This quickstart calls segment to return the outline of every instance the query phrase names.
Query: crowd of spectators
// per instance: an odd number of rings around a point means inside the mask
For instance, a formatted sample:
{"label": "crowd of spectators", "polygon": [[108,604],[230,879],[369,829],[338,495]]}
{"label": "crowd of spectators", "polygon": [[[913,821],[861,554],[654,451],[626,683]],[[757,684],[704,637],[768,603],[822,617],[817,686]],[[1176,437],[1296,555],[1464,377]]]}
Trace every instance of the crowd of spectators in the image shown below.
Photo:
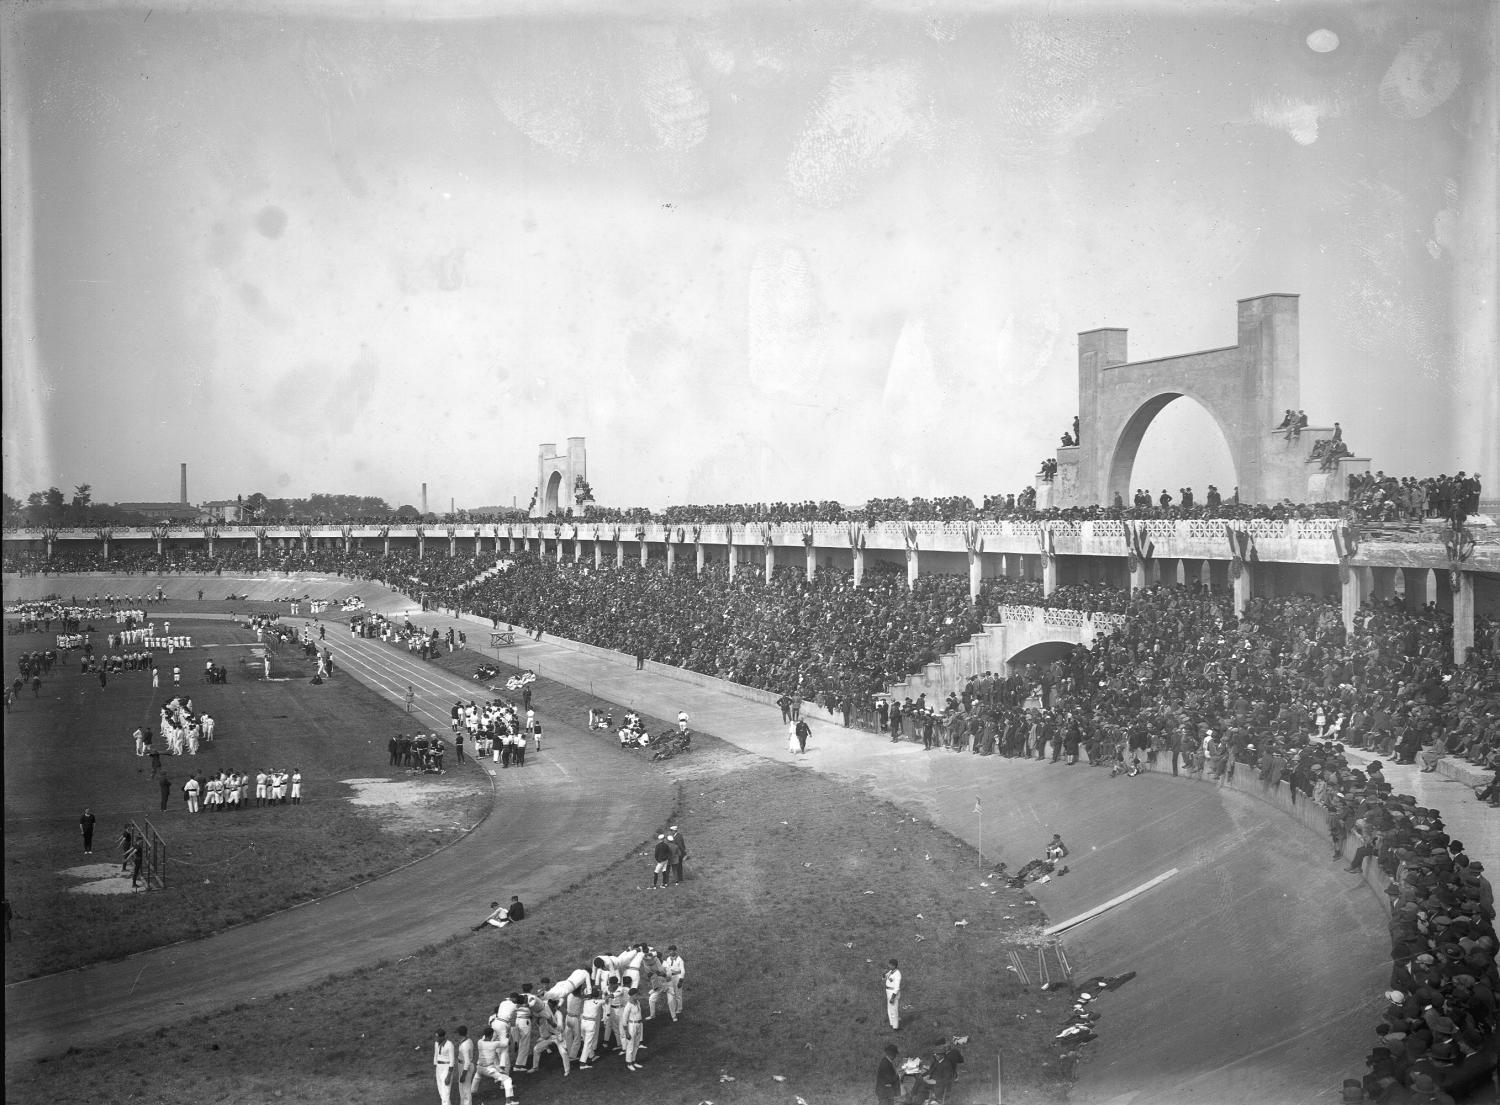
{"label": "crowd of spectators", "polygon": [[1348,477],[1349,504],[1356,514],[1363,519],[1389,522],[1400,521],[1418,522],[1425,518],[1461,519],[1478,512],[1482,486],[1480,474],[1469,475],[1462,471],[1452,476],[1445,474],[1425,478],[1387,476],[1382,470],[1374,473],[1355,473]]}
{"label": "crowd of spectators", "polygon": [[[978,507],[968,496],[874,498],[852,508],[831,500],[818,501],[671,506],[661,510],[590,506],[586,513],[560,512],[547,516],[546,522],[570,521],[639,525],[790,524],[905,521],[932,522],[1146,519],[1153,520],[1203,519],[1278,520],[1355,516],[1373,521],[1416,520],[1477,512],[1481,488],[1480,476],[1391,477],[1381,472],[1348,476],[1348,501],[1259,504],[1240,503],[1238,489],[1226,497],[1211,485],[1200,503],[1189,486],[1156,499],[1139,489],[1128,505],[1117,495],[1111,504],[1038,508],[1036,488],[1029,486],[1016,493],[986,495]],[[37,553],[6,553],[6,570],[29,574],[42,570],[75,571],[103,570],[152,571],[165,562],[171,571],[267,570],[267,560],[295,562],[296,554],[278,552],[258,560],[253,547],[244,543],[221,548],[212,559],[204,551],[181,547],[164,554],[117,550],[106,564],[101,547],[92,546],[86,551],[62,548],[46,563]],[[323,519],[317,524],[362,524],[368,519]],[[1055,476],[1055,460],[1043,464],[1044,479]],[[519,524],[532,521],[518,514],[500,520]],[[185,526],[173,529],[191,535],[197,527]]]}
{"label": "crowd of spectators", "polygon": [[1496,774],[1480,798],[1500,805],[1500,626],[1480,619],[1475,647],[1461,670],[1452,665],[1451,619],[1434,609],[1408,610],[1395,603],[1367,605],[1346,633],[1337,605],[1305,597],[1257,598],[1237,617],[1227,596],[1173,586],[1135,593],[1122,626],[1091,648],[1075,648],[1050,665],[1013,677],[979,676],[942,705],[910,700],[881,707],[874,726],[937,747],[985,755],[1034,756],[1109,767],[1112,776],[1154,768],[1220,779],[1248,770],[1270,791],[1285,786],[1292,801],[1314,802],[1326,809],[1337,857],[1359,871],[1371,857],[1391,879],[1393,970],[1385,1021],[1363,1085],[1371,1100],[1394,1100],[1403,1092],[1446,1092],[1450,1098],[1398,1098],[1402,1100],[1458,1100],[1491,1077],[1496,1064],[1496,950],[1493,897],[1481,869],[1443,831],[1441,816],[1392,791],[1377,759],[1362,769],[1345,752],[1364,748],[1405,764],[1454,757]]}
{"label": "crowd of spectators", "polygon": [[823,570],[810,582],[800,568],[781,566],[768,584],[762,572],[741,570],[731,579],[724,565],[709,566],[701,576],[686,567],[669,574],[659,564],[592,567],[517,553],[512,569],[449,589],[434,587],[428,593],[434,603],[748,685],[813,698],[820,694],[866,698],[965,642],[1006,604],[1037,604],[1042,598],[1039,582],[1002,579],[987,580],[977,605],[970,602],[967,577],[923,574],[909,590],[904,571],[896,566],[874,565],[857,588],[850,573]]}

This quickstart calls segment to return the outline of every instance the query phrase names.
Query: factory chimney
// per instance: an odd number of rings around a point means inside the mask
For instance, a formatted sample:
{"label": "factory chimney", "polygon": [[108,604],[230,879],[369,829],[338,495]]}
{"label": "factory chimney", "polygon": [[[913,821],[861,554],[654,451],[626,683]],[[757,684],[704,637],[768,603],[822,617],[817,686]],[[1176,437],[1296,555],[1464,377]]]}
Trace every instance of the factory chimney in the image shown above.
{"label": "factory chimney", "polygon": [[187,465],[184,461],[180,466],[180,500],[181,504],[186,505],[188,501]]}
{"label": "factory chimney", "polygon": [[421,491],[421,511],[424,517],[428,511],[428,502],[427,483],[423,481]]}

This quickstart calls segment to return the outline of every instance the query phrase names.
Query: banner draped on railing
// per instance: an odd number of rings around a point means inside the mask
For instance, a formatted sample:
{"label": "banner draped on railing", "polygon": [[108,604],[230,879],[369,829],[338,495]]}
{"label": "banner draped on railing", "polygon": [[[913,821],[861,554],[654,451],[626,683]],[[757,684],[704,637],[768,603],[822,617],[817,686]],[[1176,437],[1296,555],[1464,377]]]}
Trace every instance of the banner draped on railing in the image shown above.
{"label": "banner draped on railing", "polygon": [[1043,522],[1038,526],[1037,538],[1040,554],[1049,562],[1055,562],[1056,554],[1055,542],[1051,526],[1048,522]]}
{"label": "banner draped on railing", "polygon": [[701,543],[702,529],[703,529],[702,525],[697,525],[693,525],[691,530],[692,540],[695,545]]}
{"label": "banner draped on railing", "polygon": [[1246,563],[1256,559],[1254,538],[1247,529],[1234,523],[1225,523],[1225,530],[1231,556],[1231,574],[1234,579],[1239,579],[1243,574]]}
{"label": "banner draped on railing", "polygon": [[1461,583],[1460,574],[1461,567],[1470,557],[1476,545],[1475,539],[1471,531],[1459,521],[1455,520],[1445,538],[1445,550],[1449,562],[1450,582],[1451,589],[1455,594],[1459,591]]}
{"label": "banner draped on railing", "polygon": [[805,547],[811,548],[814,542],[814,529],[810,526],[805,526],[802,531],[801,538]]}
{"label": "banner draped on railing", "polygon": [[1123,526],[1123,537],[1126,547],[1129,570],[1134,573],[1143,561],[1152,559],[1154,555],[1154,546],[1145,523],[1140,521],[1124,521]]}
{"label": "banner draped on railing", "polygon": [[863,523],[850,523],[847,532],[848,539],[851,549],[860,550],[866,548],[866,533]]}
{"label": "banner draped on railing", "polygon": [[1357,553],[1359,545],[1359,531],[1357,526],[1341,521],[1333,530],[1331,534],[1338,559],[1338,573],[1341,584],[1347,583],[1350,577],[1352,559]]}
{"label": "banner draped on railing", "polygon": [[984,547],[984,539],[977,522],[970,521],[963,526],[962,533],[967,552],[972,555],[982,552]]}
{"label": "banner draped on railing", "polygon": [[904,540],[906,552],[910,555],[918,550],[918,531],[915,525],[911,523],[906,523],[901,526],[901,532]]}

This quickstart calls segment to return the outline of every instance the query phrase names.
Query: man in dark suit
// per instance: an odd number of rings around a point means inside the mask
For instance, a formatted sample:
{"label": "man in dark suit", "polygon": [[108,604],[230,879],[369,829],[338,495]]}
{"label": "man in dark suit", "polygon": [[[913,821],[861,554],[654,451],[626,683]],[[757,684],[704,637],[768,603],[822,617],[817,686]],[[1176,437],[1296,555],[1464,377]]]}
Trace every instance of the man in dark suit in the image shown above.
{"label": "man in dark suit", "polygon": [[896,1058],[899,1053],[895,1044],[887,1044],[877,1069],[875,1089],[878,1103],[892,1103],[896,1100],[900,1087],[900,1078],[896,1065]]}

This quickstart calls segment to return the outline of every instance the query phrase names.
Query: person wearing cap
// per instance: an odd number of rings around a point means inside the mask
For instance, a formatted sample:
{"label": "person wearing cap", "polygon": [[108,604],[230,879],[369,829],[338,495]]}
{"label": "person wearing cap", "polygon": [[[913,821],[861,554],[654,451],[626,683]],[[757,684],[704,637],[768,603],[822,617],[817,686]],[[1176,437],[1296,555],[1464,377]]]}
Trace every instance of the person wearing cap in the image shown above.
{"label": "person wearing cap", "polygon": [[683,880],[683,862],[687,857],[687,849],[684,835],[678,825],[670,825],[668,832],[669,845],[673,846],[673,855],[670,860],[670,873],[675,874],[676,882],[680,884]]}
{"label": "person wearing cap", "polygon": [[651,889],[664,888],[667,884],[669,873],[669,864],[671,856],[671,849],[664,834],[658,833],[653,852],[653,868]]}

